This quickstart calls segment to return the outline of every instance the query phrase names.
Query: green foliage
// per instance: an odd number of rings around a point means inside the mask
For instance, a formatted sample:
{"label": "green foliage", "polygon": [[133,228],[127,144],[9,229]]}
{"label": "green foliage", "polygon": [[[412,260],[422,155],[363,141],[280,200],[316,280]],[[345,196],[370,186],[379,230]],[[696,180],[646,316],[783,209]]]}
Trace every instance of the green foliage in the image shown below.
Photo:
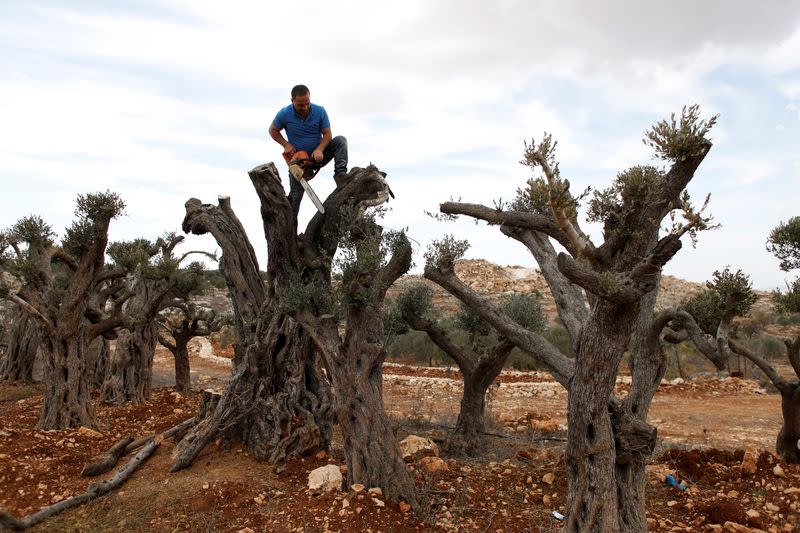
{"label": "green foliage", "polygon": [[761,335],[746,339],[742,339],[742,342],[751,350],[760,356],[769,359],[782,358],[785,353],[785,345],[779,338],[766,334]]}
{"label": "green foliage", "polygon": [[156,254],[158,250],[154,243],[144,238],[139,238],[129,241],[116,241],[109,244],[107,248],[107,253],[114,265],[121,267],[130,272],[134,271],[139,267],[148,264],[152,256]]}
{"label": "green foliage", "polygon": [[398,335],[403,335],[409,331],[408,326],[403,318],[401,310],[396,300],[390,299],[385,299],[383,309],[383,323],[385,342],[386,345],[390,344]]}
{"label": "green foliage", "polygon": [[784,271],[800,268],[800,217],[792,217],[786,222],[782,222],[770,232],[766,248],[770,252],[780,261],[780,269]]}
{"label": "green foliage", "polygon": [[721,272],[717,271],[713,273],[712,280],[706,283],[707,287],[688,300],[681,307],[693,316],[702,330],[709,334],[714,335],[722,319],[725,318],[729,320],[737,316],[744,316],[758,299],[752,288],[749,277],[740,270],[732,272],[728,266]]}
{"label": "green foliage", "polygon": [[542,335],[563,354],[570,358],[574,358],[575,354],[573,348],[572,338],[567,329],[560,325],[549,326]]}
{"label": "green foliage", "polygon": [[282,286],[276,288],[276,298],[277,306],[274,308],[273,313],[290,315],[296,311],[308,307],[312,301],[317,292],[317,288],[312,284],[304,283],[298,276],[290,282]]}
{"label": "green foliage", "polygon": [[200,262],[192,262],[185,268],[179,269],[174,277],[171,292],[175,295],[181,298],[188,298],[189,296],[203,292],[209,286],[208,277],[209,271],[206,270],[204,264]]}
{"label": "green foliage", "polygon": [[529,294],[512,294],[503,303],[501,308],[504,313],[521,326],[532,332],[540,333],[545,330],[547,321],[537,298]]}
{"label": "green foliage", "polygon": [[[410,329],[407,333],[399,335],[387,342],[387,354],[390,359],[408,361],[418,364],[425,365],[433,365],[440,364],[445,362],[449,364],[453,361],[440,349],[432,342],[426,333]],[[466,336],[463,332],[458,332],[462,338]]]}
{"label": "green foliage", "polygon": [[492,330],[490,324],[483,319],[480,315],[471,308],[462,302],[459,302],[459,311],[456,315],[455,320],[455,324],[461,329],[473,336],[486,336],[490,334]]}
{"label": "green foliage", "polygon": [[588,205],[587,220],[591,222],[601,222],[615,226],[623,223],[627,214],[638,210],[649,203],[659,194],[664,175],[662,171],[652,166],[634,166],[618,174],[611,186],[602,191],[595,191]]}
{"label": "green foliage", "polygon": [[520,163],[533,169],[540,168],[544,173],[546,179],[540,178],[529,180],[526,189],[518,189],[516,198],[512,203],[512,209],[549,214],[552,208],[558,209],[574,222],[577,218],[579,201],[586,193],[577,198],[573,197],[569,190],[569,181],[561,178],[559,166],[555,156],[557,144],[549,133],[545,132],[541,142],[537,144],[533,138],[530,143],[525,142],[525,149]]}
{"label": "green foliage", "polygon": [[426,266],[443,271],[451,271],[456,260],[462,258],[470,246],[468,241],[455,239],[453,235],[446,235],[440,240],[436,240],[432,241],[424,255]]}
{"label": "green foliage", "polygon": [[422,282],[417,282],[410,285],[398,295],[396,302],[397,307],[401,314],[405,312],[420,317],[426,317],[432,310],[432,290],[428,285]]}
{"label": "green foliage", "polygon": [[699,106],[695,104],[688,107],[684,106],[679,121],[672,113],[670,121],[661,120],[645,133],[644,144],[652,148],[660,159],[671,161],[680,161],[701,154],[710,143],[706,136],[718,119],[718,115],[713,116],[707,120],[701,120]]}
{"label": "green foliage", "polygon": [[[549,186],[545,178],[537,177],[528,180],[524,188],[518,188],[515,199],[511,202],[510,207],[513,211],[531,212],[543,215],[551,215],[551,210],[549,204]],[[572,217],[577,217],[577,201],[568,210],[568,215]]]}
{"label": "green foliage", "polygon": [[98,238],[99,225],[107,222],[124,214],[125,202],[115,193],[108,191],[97,193],[91,193],[77,196],[75,214],[77,218],[66,230],[62,245],[63,249],[78,259],[82,254],[84,249]]}
{"label": "green foliage", "polygon": [[800,277],[791,283],[787,283],[787,289],[785,293],[777,290],[773,293],[773,300],[777,305],[780,310],[785,312],[800,313]]}
{"label": "green foliage", "polygon": [[31,215],[22,218],[9,229],[6,234],[9,243],[14,242],[18,243],[22,242],[34,247],[43,248],[52,246],[55,235],[50,225],[45,223],[43,219],[37,215]]}
{"label": "green foliage", "polygon": [[104,192],[92,193],[77,196],[75,215],[81,219],[87,219],[93,222],[114,219],[124,214],[125,203],[118,194],[112,192],[108,190]]}

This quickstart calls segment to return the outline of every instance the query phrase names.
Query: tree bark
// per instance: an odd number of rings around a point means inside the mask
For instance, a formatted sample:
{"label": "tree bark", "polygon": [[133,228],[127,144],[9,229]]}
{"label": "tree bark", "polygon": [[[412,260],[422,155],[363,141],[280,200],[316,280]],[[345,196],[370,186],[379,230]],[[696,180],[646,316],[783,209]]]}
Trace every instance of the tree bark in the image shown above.
{"label": "tree bark", "polygon": [[91,341],[87,349],[87,368],[89,385],[92,390],[99,389],[102,387],[107,371],[110,355],[110,341],[100,335]]}
{"label": "tree bark", "polygon": [[101,391],[101,398],[104,402],[116,405],[129,401],[136,403],[146,402],[150,396],[152,380],[152,364],[157,338],[156,324],[151,320],[145,320],[140,322],[136,322],[128,329],[123,329],[118,336],[114,352],[109,359],[108,369]]}
{"label": "tree bark", "polygon": [[781,390],[781,402],[783,418],[783,424],[776,441],[776,451],[787,463],[796,464],[800,464],[800,450],[798,450],[798,442],[800,439],[800,383],[795,383]]}
{"label": "tree bark", "polygon": [[458,418],[454,428],[445,441],[445,448],[450,454],[457,455],[475,456],[481,453],[484,447],[485,439],[485,399],[486,389],[482,385],[481,381],[473,374],[462,372],[464,386]]}
{"label": "tree bark", "polygon": [[62,339],[45,338],[42,344],[44,368],[44,381],[45,385],[43,406],[38,425],[39,429],[64,429],[85,426],[92,428],[98,426],[91,398],[85,363],[85,352],[86,344],[82,329],[77,335]]}
{"label": "tree bark", "polygon": [[636,304],[620,305],[600,300],[596,305],[584,328],[579,350],[576,356],[575,372],[568,389],[568,428],[566,459],[569,487],[567,496],[565,532],[621,532],[615,471],[616,467],[615,434],[609,409],[621,357],[628,343],[631,327],[638,310]]}
{"label": "tree bark", "polygon": [[402,457],[393,427],[383,408],[382,387],[382,365],[385,358],[385,349],[382,342],[383,336],[382,313],[371,306],[352,308],[348,313],[345,346],[336,364],[329,365],[333,385],[336,414],[342,433],[347,464],[347,486],[358,483],[368,487],[381,487],[387,498],[392,501],[406,501],[416,508],[416,499],[414,482]]}
{"label": "tree bark", "polygon": [[178,335],[175,339],[175,349],[173,353],[174,359],[175,375],[176,389],[182,396],[188,396],[191,392],[190,361],[189,363],[188,343],[191,337],[184,335]]}
{"label": "tree bark", "polygon": [[8,381],[13,382],[18,381],[33,383],[33,369],[40,342],[40,335],[35,323],[26,313],[20,311],[15,314],[9,336],[8,348],[5,355],[0,361],[0,381]]}
{"label": "tree bark", "polygon": [[237,441],[242,442],[253,456],[271,462],[278,462],[293,457],[307,455],[326,448],[329,444],[332,426],[332,411],[330,391],[318,368],[316,354],[309,337],[295,321],[288,316],[282,315],[273,319],[255,345],[248,349],[244,363],[233,376],[224,394],[210,416],[193,428],[174,450],[172,472],[189,466],[209,441],[220,435],[224,446]]}

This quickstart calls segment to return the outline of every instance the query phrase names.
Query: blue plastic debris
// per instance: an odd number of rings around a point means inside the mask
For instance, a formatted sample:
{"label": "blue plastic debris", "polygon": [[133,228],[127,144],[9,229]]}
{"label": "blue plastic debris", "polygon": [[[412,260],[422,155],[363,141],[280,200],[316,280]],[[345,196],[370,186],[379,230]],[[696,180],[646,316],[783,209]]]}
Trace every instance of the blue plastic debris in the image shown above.
{"label": "blue plastic debris", "polygon": [[561,521],[563,521],[565,517],[564,515],[557,511],[552,511],[552,516],[558,520]]}
{"label": "blue plastic debris", "polygon": [[682,491],[686,489],[685,485],[681,484],[678,483],[672,474],[668,474],[665,479],[665,483],[670,486],[679,488]]}

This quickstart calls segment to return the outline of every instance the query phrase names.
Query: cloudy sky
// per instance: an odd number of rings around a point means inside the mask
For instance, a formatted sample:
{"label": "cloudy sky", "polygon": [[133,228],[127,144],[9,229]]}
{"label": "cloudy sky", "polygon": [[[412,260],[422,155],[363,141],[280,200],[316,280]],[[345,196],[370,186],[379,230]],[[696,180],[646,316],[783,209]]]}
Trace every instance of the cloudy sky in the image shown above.
{"label": "cloudy sky", "polygon": [[[770,228],[800,211],[800,1],[621,1],[407,0],[403,2],[218,2],[191,0],[148,0],[128,3],[97,0],[4,0],[0,6],[0,228],[29,213],[40,213],[61,232],[70,222],[77,193],[112,189],[128,201],[127,216],[113,223],[112,239],[152,237],[181,225],[184,202],[192,196],[213,204],[219,194],[229,195],[265,265],[265,248],[256,199],[246,172],[260,163],[279,160],[281,148],[267,137],[267,128],[278,109],[289,103],[289,87],[302,82],[311,88],[313,102],[326,106],[334,133],[349,137],[351,166],[374,163],[387,172],[397,197],[385,222],[389,228],[406,228],[417,244],[417,270],[428,241],[449,232],[472,241],[469,257],[484,257],[501,264],[535,266],[526,249],[493,229],[467,222],[441,223],[424,216],[450,197],[491,204],[493,199],[511,199],[531,173],[518,163],[525,140],[550,130],[558,140],[562,173],[579,190],[605,187],[617,172],[631,165],[654,162],[640,138],[647,127],[686,104],[699,103],[706,115],[721,114],[713,135],[715,146],[689,187],[698,202],[711,192],[711,212],[723,228],[702,235],[696,250],[687,245],[667,267],[667,273],[700,282],[728,263],[749,273],[757,289],[773,289],[787,278],[763,247]],[[312,184],[322,198],[333,189],[332,169],[326,169]],[[191,237],[188,247],[215,249],[212,238]],[[301,223],[310,218],[313,207],[307,199],[302,206]]]}

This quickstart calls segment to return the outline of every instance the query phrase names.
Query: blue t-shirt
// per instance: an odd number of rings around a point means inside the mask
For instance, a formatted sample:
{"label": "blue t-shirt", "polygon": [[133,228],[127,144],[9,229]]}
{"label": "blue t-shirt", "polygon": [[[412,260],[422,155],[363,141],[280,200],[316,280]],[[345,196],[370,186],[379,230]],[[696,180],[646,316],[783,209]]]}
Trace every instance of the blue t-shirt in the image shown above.
{"label": "blue t-shirt", "polygon": [[278,112],[273,121],[274,126],[280,130],[285,128],[288,140],[296,149],[306,151],[310,154],[319,144],[322,137],[322,129],[330,127],[330,122],[324,107],[311,103],[309,115],[305,118],[298,115],[291,104]]}

